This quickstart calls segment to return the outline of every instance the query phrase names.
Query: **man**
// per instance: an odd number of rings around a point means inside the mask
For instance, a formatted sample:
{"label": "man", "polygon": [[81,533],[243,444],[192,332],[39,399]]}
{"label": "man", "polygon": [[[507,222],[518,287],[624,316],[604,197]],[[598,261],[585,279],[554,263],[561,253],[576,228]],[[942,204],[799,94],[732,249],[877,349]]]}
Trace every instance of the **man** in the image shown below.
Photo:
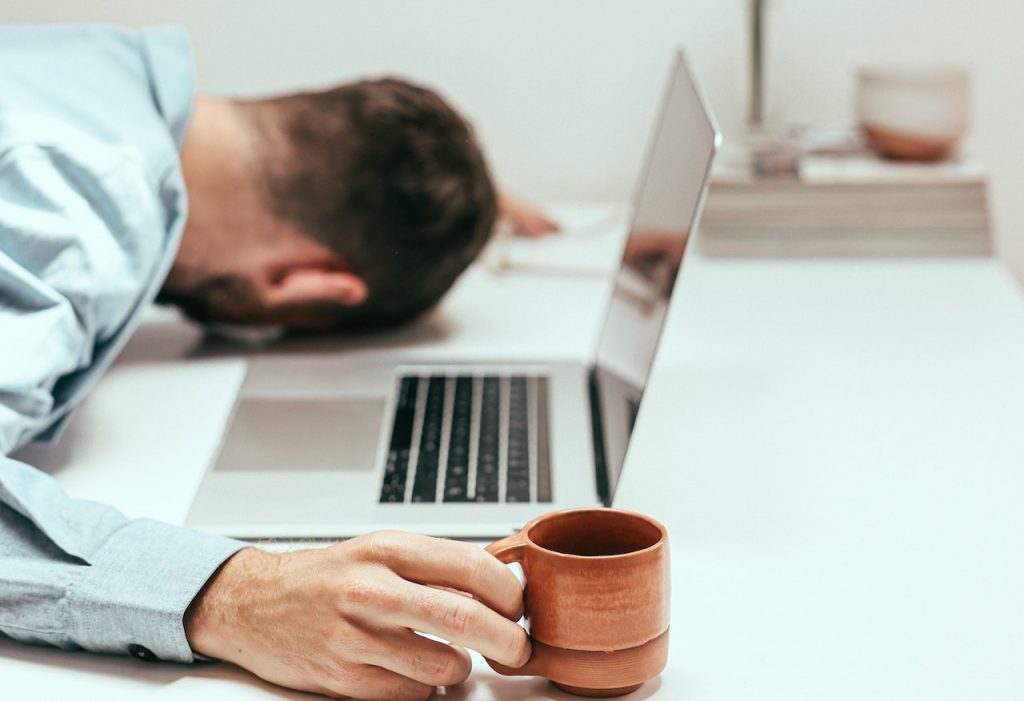
{"label": "man", "polygon": [[[432,306],[480,251],[493,226],[500,202],[470,128],[436,94],[399,81],[363,82],[323,92],[252,101],[194,99],[188,43],[179,30],[0,29],[0,158],[0,633],[23,641],[185,663],[207,656],[233,662],[270,681],[298,689],[365,698],[426,698],[436,686],[458,683],[470,673],[466,646],[513,668],[526,662],[531,648],[520,626],[521,588],[509,570],[474,546],[398,533],[376,533],[326,549],[277,555],[151,520],[130,520],[104,505],[68,499],[50,477],[8,456],[31,440],[52,438],[126,341],[145,307],[158,294],[196,319],[310,329],[363,327],[404,322]],[[534,234],[553,225],[521,204],[504,198],[503,207]],[[431,640],[413,631],[437,635],[452,644]]]}

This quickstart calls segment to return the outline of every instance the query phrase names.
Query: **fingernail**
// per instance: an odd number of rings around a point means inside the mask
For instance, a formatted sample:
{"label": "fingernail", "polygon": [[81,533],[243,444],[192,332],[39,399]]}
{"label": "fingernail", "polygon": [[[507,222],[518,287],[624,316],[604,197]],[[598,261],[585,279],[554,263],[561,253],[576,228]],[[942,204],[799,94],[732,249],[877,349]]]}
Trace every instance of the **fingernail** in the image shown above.
{"label": "fingernail", "polygon": [[530,659],[532,655],[532,644],[528,639],[525,651],[525,655],[517,666],[517,668],[524,666]]}

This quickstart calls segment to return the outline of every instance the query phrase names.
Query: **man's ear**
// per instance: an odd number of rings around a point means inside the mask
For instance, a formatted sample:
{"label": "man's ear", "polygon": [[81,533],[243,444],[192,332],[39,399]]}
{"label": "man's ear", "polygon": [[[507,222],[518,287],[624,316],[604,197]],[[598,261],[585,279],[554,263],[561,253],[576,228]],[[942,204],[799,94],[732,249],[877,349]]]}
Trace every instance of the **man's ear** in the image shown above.
{"label": "man's ear", "polygon": [[368,293],[366,282],[359,276],[349,272],[335,270],[300,267],[289,270],[269,286],[266,292],[268,305],[275,308],[299,306],[328,302],[348,306],[358,306],[366,300]]}

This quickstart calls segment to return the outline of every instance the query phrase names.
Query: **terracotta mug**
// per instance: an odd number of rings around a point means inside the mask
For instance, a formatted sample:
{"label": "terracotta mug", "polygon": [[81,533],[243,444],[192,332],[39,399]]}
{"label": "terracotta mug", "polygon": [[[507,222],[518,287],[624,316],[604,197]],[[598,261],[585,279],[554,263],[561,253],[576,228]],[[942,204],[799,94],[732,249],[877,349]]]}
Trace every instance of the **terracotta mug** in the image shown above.
{"label": "terracotta mug", "polygon": [[506,675],[535,675],[547,678],[565,691],[584,696],[603,697],[627,694],[658,674],[667,663],[670,584],[668,536],[665,528],[657,521],[639,513],[607,508],[587,508],[553,512],[534,519],[517,534],[488,545],[487,550],[504,563],[520,562],[525,576],[525,615],[534,653],[524,667],[515,670],[488,660],[493,670]]}

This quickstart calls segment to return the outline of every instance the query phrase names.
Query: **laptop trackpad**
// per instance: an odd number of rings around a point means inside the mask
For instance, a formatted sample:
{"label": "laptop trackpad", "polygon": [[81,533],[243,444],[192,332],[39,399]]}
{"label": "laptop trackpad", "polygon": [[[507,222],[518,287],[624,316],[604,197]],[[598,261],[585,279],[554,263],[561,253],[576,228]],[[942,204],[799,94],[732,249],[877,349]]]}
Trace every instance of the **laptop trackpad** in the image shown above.
{"label": "laptop trackpad", "polygon": [[385,403],[383,398],[347,398],[290,399],[278,398],[248,398],[240,400],[214,469],[235,471],[292,470],[373,470]]}

